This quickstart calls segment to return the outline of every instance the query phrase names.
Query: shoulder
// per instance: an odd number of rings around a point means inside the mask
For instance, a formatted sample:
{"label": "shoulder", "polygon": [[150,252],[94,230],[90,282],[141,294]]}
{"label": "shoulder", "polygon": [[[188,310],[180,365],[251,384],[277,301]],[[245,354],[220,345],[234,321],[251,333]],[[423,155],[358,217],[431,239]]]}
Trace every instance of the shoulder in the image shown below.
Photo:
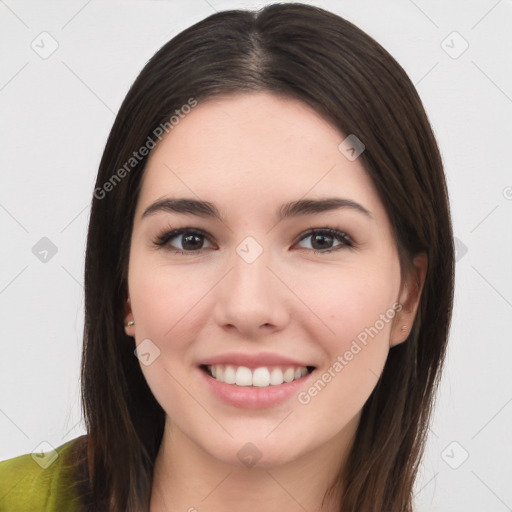
{"label": "shoulder", "polygon": [[72,464],[71,455],[72,449],[84,435],[46,452],[25,454],[0,462],[0,512],[34,511],[49,512],[57,511],[62,512],[75,512],[78,508],[78,502],[73,492],[74,482],[72,473],[74,465]]}

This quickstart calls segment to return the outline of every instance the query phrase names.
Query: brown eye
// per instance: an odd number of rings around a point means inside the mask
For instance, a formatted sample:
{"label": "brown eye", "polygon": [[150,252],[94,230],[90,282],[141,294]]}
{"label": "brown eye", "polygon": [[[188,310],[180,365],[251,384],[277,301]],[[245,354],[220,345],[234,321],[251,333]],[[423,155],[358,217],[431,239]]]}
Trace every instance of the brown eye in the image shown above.
{"label": "brown eye", "polygon": [[[333,250],[337,250],[345,246],[352,247],[354,245],[349,236],[340,231],[332,229],[319,229],[317,230],[313,230],[303,235],[299,242],[299,246],[306,249],[309,249],[320,252],[328,252]],[[301,245],[304,241],[307,245]]]}
{"label": "brown eye", "polygon": [[205,243],[209,244],[209,247],[213,247],[206,234],[199,230],[187,228],[183,228],[167,232],[157,237],[154,244],[168,248],[169,250],[176,249],[176,252],[186,253],[184,252],[195,253],[201,252]]}

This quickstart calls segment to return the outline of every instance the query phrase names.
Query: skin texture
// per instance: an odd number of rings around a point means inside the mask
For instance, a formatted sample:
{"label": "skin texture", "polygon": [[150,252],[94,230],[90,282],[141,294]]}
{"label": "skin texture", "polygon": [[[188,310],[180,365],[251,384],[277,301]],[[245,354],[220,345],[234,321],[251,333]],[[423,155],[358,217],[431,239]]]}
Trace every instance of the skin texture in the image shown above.
{"label": "skin texture", "polygon": [[[362,407],[376,385],[391,346],[404,341],[411,330],[428,262],[419,254],[402,282],[397,249],[386,212],[360,159],[350,161],[337,148],[346,137],[303,102],[264,92],[220,97],[200,103],[152,150],[145,172],[134,221],[130,253],[126,321],[136,321],[125,330],[138,344],[148,338],[161,352],[150,366],[140,365],[153,394],[167,414],[165,433],[155,467],[151,510],[221,510],[235,504],[239,510],[320,510],[321,499],[353,442]],[[254,410],[242,409],[226,404],[210,392],[198,364],[202,359],[229,352],[248,354],[268,352],[303,361],[316,368],[301,391],[306,390],[342,356],[365,328],[372,326],[398,302],[403,305],[350,361],[306,404],[300,403],[296,394],[279,406]],[[371,212],[371,218],[349,207],[277,221],[276,210],[284,203],[301,199],[339,197],[357,202]],[[142,218],[145,208],[164,197],[203,199],[216,205],[224,220],[185,214],[159,211]],[[206,231],[211,241],[204,239],[201,253],[177,254],[172,249],[184,251],[180,235],[169,241],[166,248],[153,244],[158,235],[183,226]],[[328,227],[343,231],[355,242],[352,249],[333,237],[331,252],[314,252],[313,236],[302,237],[308,230]],[[261,255],[249,265],[237,252],[237,247],[249,235],[264,249]],[[254,467],[245,467],[236,455],[250,441],[262,455]]]}

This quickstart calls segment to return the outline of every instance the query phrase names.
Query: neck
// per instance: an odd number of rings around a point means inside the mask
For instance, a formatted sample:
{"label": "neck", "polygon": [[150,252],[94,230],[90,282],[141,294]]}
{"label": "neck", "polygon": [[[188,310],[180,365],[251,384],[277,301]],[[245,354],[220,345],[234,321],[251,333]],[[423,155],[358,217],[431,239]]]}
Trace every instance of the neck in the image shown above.
{"label": "neck", "polygon": [[150,512],[167,512],[176,511],[199,512],[241,510],[245,512],[275,512],[284,510],[292,512],[331,512],[339,510],[339,504],[341,488],[328,500],[323,503],[325,494],[344,465],[353,441],[359,418],[357,415],[335,438],[291,461],[267,468],[235,466],[214,458],[175,426],[171,427],[168,420],[154,469]]}

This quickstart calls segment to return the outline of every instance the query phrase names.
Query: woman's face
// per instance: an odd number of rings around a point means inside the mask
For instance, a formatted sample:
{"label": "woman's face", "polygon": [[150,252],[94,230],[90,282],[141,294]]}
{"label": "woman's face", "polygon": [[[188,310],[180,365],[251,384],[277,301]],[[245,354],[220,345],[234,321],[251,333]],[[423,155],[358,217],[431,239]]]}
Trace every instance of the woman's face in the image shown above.
{"label": "woman's face", "polygon": [[387,214],[356,152],[338,149],[346,137],[304,103],[264,92],[245,95],[224,96],[198,104],[165,136],[149,157],[135,214],[129,261],[127,320],[136,320],[126,331],[136,339],[142,371],[154,395],[167,414],[167,427],[183,436],[212,457],[231,464],[248,464],[249,458],[262,466],[284,463],[321,447],[336,451],[354,434],[361,410],[381,374],[390,346],[405,340],[412,325],[400,330],[408,318],[398,303],[407,300],[407,288],[401,284],[399,261]]}

